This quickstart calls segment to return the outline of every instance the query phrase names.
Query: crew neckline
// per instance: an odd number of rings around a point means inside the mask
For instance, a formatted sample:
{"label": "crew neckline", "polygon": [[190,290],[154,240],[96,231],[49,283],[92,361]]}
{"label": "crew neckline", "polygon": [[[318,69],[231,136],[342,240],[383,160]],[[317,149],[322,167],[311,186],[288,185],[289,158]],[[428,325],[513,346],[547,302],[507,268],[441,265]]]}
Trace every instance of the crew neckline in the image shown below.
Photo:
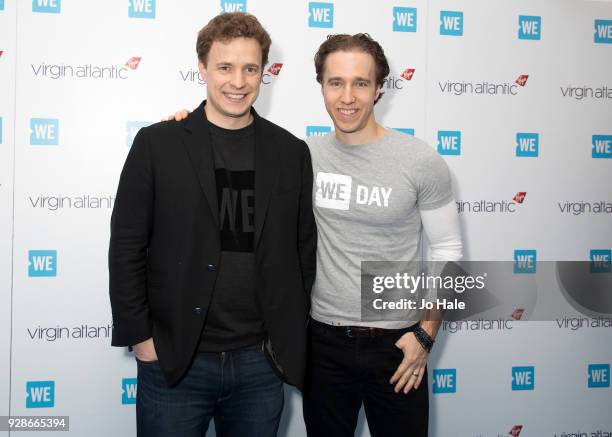
{"label": "crew neckline", "polygon": [[242,137],[250,135],[254,132],[254,118],[253,121],[246,126],[238,129],[229,129],[221,127],[212,123],[212,122],[208,121],[209,128],[212,133],[235,138],[238,137]]}
{"label": "crew neckline", "polygon": [[383,142],[389,138],[393,134],[393,130],[387,127],[384,127],[386,133],[382,137],[372,142],[367,143],[357,144],[351,145],[340,142],[336,136],[335,131],[330,132],[332,145],[339,148],[351,150],[351,149],[362,148],[367,146],[371,146],[379,144]]}

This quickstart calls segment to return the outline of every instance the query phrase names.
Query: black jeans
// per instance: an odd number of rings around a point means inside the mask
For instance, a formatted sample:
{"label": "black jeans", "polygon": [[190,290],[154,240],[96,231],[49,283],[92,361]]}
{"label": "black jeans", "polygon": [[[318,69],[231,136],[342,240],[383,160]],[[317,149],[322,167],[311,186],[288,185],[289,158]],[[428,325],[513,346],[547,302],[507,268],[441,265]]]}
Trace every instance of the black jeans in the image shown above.
{"label": "black jeans", "polygon": [[311,319],[309,334],[310,345],[309,371],[303,398],[304,417],[309,437],[353,437],[356,426],[359,411],[363,403],[371,437],[415,436],[426,437],[428,430],[428,381],[426,373],[419,388],[411,390],[408,394],[396,393],[389,381],[403,358],[403,352],[393,344],[410,329],[390,330],[388,334],[376,337],[349,337],[344,330]]}

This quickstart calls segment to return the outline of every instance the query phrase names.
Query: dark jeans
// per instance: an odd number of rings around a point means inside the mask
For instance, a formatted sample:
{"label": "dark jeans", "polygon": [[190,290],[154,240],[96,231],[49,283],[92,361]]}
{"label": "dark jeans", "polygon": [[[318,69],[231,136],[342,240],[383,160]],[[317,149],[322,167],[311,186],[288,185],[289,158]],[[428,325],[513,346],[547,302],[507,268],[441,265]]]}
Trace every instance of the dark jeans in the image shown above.
{"label": "dark jeans", "polygon": [[421,385],[417,390],[413,389],[407,394],[395,393],[389,381],[403,358],[403,352],[393,344],[410,329],[392,330],[384,336],[351,338],[342,329],[321,323],[311,319],[309,373],[304,394],[304,416],[309,437],[353,437],[356,426],[359,410],[363,404],[370,432],[373,437],[415,436],[426,437],[428,428],[428,397],[427,374],[423,377]]}
{"label": "dark jeans", "polygon": [[223,353],[197,353],[189,370],[177,386],[169,388],[157,362],[149,363],[138,361],[137,418],[138,436],[145,437],[165,436],[203,437],[213,417],[217,436],[238,437],[273,437],[277,433],[284,401],[283,385],[268,362],[260,345]]}

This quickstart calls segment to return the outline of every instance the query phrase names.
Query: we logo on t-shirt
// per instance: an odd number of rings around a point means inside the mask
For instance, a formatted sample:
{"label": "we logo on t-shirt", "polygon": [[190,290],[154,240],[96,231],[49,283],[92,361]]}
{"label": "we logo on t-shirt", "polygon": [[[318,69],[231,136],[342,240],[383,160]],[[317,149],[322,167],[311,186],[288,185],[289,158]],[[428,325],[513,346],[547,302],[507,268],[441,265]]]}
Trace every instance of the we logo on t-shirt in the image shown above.
{"label": "we logo on t-shirt", "polygon": [[[349,210],[350,206],[352,190],[352,177],[348,175],[344,175],[331,173],[318,172],[316,179],[316,187],[315,202],[318,207],[325,208],[343,210]],[[356,204],[363,205],[387,208],[389,205],[389,200],[392,190],[391,186],[389,188],[374,186],[368,186],[357,184],[355,192],[356,193],[355,200]]]}

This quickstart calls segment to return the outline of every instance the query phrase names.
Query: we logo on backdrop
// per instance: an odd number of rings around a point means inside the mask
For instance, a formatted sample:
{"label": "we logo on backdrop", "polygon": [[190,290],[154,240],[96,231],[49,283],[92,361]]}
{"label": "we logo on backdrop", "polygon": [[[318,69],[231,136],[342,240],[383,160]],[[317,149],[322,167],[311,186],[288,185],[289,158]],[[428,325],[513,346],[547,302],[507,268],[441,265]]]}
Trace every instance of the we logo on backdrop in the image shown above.
{"label": "we logo on backdrop", "polygon": [[587,388],[610,388],[610,364],[608,363],[606,364],[588,364],[587,379]]}
{"label": "we logo on backdrop", "polygon": [[129,405],[136,404],[137,388],[137,378],[122,378],[122,405]]}
{"label": "we logo on backdrop", "polygon": [[594,24],[594,42],[600,44],[612,44],[612,20],[595,19]]}
{"label": "we logo on backdrop", "polygon": [[57,14],[61,13],[61,0],[32,0],[32,12],[37,13],[52,13]]}
{"label": "we logo on backdrop", "polygon": [[246,0],[221,0],[221,13],[242,12],[247,12],[247,4]]}
{"label": "we logo on backdrop", "polygon": [[324,136],[331,132],[331,127],[329,126],[321,126],[309,125],[307,126],[306,127],[306,137],[317,136]]}
{"label": "we logo on backdrop", "polygon": [[516,366],[512,368],[512,383],[511,387],[513,391],[534,390],[535,384],[534,380],[535,374],[535,366]]}
{"label": "we logo on backdrop", "polygon": [[612,135],[592,135],[592,158],[612,158]]}
{"label": "we logo on backdrop", "polygon": [[463,11],[440,11],[440,35],[453,36],[463,36]]}
{"label": "we logo on backdrop", "polygon": [[536,273],[537,253],[535,249],[522,249],[514,251],[514,274],[527,274]]}
{"label": "we logo on backdrop", "polygon": [[434,394],[451,393],[456,393],[457,388],[456,383],[457,376],[455,367],[448,369],[434,369],[433,374],[433,379],[432,390]]}
{"label": "we logo on backdrop", "polygon": [[51,380],[49,381],[30,381],[26,382],[26,408],[51,408],[55,406],[55,382]]}
{"label": "we logo on backdrop", "polygon": [[28,253],[28,277],[53,277],[57,276],[57,250],[30,250]]}
{"label": "we logo on backdrop", "polygon": [[417,32],[417,9],[412,7],[401,7],[393,7],[393,32]]}
{"label": "we logo on backdrop", "polygon": [[539,133],[520,133],[520,132],[516,134],[516,157],[538,157],[539,153]]}
{"label": "we logo on backdrop", "polygon": [[438,131],[438,142],[437,149],[439,154],[442,155],[458,156],[461,155],[461,131]]}
{"label": "we logo on backdrop", "polygon": [[519,25],[518,34],[518,38],[522,40],[541,40],[541,16],[534,16],[520,15],[518,18]]}
{"label": "we logo on backdrop", "polygon": [[128,17],[131,18],[154,19],[156,14],[156,5],[155,0],[128,0]]}
{"label": "we logo on backdrop", "polygon": [[308,3],[308,26],[316,28],[333,28],[334,24],[334,3],[313,2]]}
{"label": "we logo on backdrop", "polygon": [[59,120],[52,118],[30,118],[30,145],[55,146],[59,144]]}

